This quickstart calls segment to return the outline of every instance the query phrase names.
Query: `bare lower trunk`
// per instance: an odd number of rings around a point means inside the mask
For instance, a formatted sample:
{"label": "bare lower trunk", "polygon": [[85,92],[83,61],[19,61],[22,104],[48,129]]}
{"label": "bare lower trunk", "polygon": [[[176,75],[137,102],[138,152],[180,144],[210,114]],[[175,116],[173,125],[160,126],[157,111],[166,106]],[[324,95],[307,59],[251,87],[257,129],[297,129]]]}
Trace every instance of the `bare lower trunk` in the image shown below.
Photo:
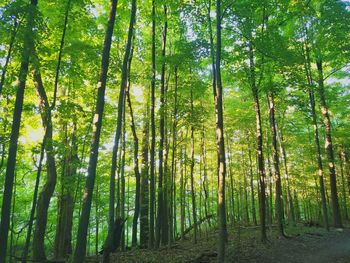
{"label": "bare lower trunk", "polygon": [[46,260],[44,241],[45,237],[48,215],[48,211],[51,199],[53,195],[55,188],[57,177],[56,168],[56,164],[53,149],[53,134],[51,114],[51,110],[45,90],[43,85],[42,80],[40,73],[38,69],[34,73],[34,77],[36,89],[40,100],[40,106],[43,124],[46,130],[45,133],[45,145],[47,173],[47,178],[42,190],[39,195],[37,207],[36,219],[36,223],[33,238],[33,259],[39,261]]}
{"label": "bare lower trunk", "polygon": [[193,120],[194,122],[193,115],[193,91],[191,86],[191,117],[192,121],[191,132],[191,164],[190,168],[191,180],[191,192],[192,208],[192,212],[194,228],[194,243],[197,243],[197,234],[198,230],[197,221],[196,200],[196,198],[194,184],[194,167],[195,163],[194,154],[194,149],[195,145],[194,138],[194,131]]}
{"label": "bare lower trunk", "polygon": [[156,52],[155,45],[156,40],[155,37],[155,32],[156,28],[155,19],[156,21],[155,12],[155,0],[152,0],[152,69],[151,92],[151,137],[150,160],[150,223],[149,230],[150,234],[149,239],[149,247],[152,248],[155,246],[155,201],[156,197],[155,192],[155,156],[156,138],[155,115],[155,87],[156,75],[155,52]]}
{"label": "bare lower trunk", "polygon": [[316,62],[317,66],[318,74],[318,89],[320,101],[322,116],[323,114],[323,121],[325,129],[325,148],[327,155],[328,161],[328,165],[330,177],[330,185],[331,195],[333,214],[334,227],[343,228],[341,217],[338,198],[336,179],[336,174],[335,167],[333,146],[332,142],[331,125],[328,107],[326,103],[325,94],[324,84],[323,71],[322,59],[318,58]]}
{"label": "bare lower trunk", "polygon": [[31,3],[28,8],[27,24],[24,39],[25,39],[22,54],[19,74],[18,85],[14,110],[8,155],[4,187],[1,213],[0,234],[0,263],[4,263],[6,259],[7,245],[8,234],[10,222],[12,194],[16,163],[16,159],[20,126],[21,120],[24,95],[29,64],[29,59],[34,49],[33,28],[35,23],[35,19],[37,11],[37,0],[31,0]]}
{"label": "bare lower trunk", "polygon": [[140,201],[140,247],[145,249],[148,245],[149,239],[149,218],[148,220],[149,212],[149,182],[148,184],[149,176],[149,165],[148,161],[149,141],[149,110],[148,95],[147,97],[146,110],[146,114],[143,121],[143,128],[142,151],[142,157],[141,178]]}
{"label": "bare lower trunk", "polygon": [[120,218],[114,218],[115,202],[114,203],[115,187],[115,179],[117,158],[118,148],[122,130],[123,118],[125,119],[125,92],[127,88],[128,82],[128,65],[132,47],[132,40],[136,15],[136,0],[132,0],[130,20],[127,40],[123,62],[122,69],[121,84],[119,93],[118,106],[117,126],[115,134],[113,151],[112,158],[112,165],[110,177],[110,189],[109,216],[109,225],[107,237],[104,245],[103,258],[103,262],[105,263],[109,262],[109,257],[110,253],[116,249],[115,239],[114,234],[116,225],[119,226],[116,222],[116,220],[120,220]]}
{"label": "bare lower trunk", "polygon": [[223,101],[221,73],[220,67],[221,63],[221,0],[216,0],[216,32],[217,36],[216,51],[216,71],[215,69],[216,77],[216,87],[214,97],[215,102],[216,122],[216,132],[218,163],[218,212],[219,230],[218,253],[218,262],[225,262],[225,248],[227,240],[226,212],[225,203],[225,186],[226,164],[225,155],[224,132],[223,107]]}
{"label": "bare lower trunk", "polygon": [[68,151],[67,155],[64,161],[61,182],[62,191],[59,200],[58,211],[58,221],[56,230],[55,245],[54,255],[55,259],[65,259],[68,255],[72,253],[72,236],[74,197],[74,185],[73,183],[77,174],[78,165],[79,161],[77,154],[76,124],[74,122],[74,128],[71,141],[71,146],[68,142],[66,143]]}
{"label": "bare lower trunk", "polygon": [[164,11],[165,21],[163,30],[162,49],[162,56],[163,60],[161,72],[161,80],[160,103],[160,119],[159,130],[160,134],[159,149],[159,155],[158,186],[158,203],[157,220],[156,243],[156,247],[159,247],[161,243],[166,244],[168,240],[167,235],[167,217],[165,216],[166,204],[167,200],[165,200],[165,185],[163,176],[164,174],[164,155],[165,133],[165,66],[166,68],[165,60],[166,52],[167,30],[168,25],[167,22],[167,8],[168,7],[164,6]]}
{"label": "bare lower trunk", "polygon": [[325,228],[329,231],[329,223],[328,218],[327,203],[325,191],[324,180],[324,175],[322,157],[321,152],[321,148],[319,140],[319,133],[316,113],[315,102],[314,92],[313,81],[311,70],[310,51],[306,42],[305,44],[305,51],[306,61],[304,65],[305,69],[306,76],[309,87],[308,88],[309,100],[312,118],[313,127],[314,133],[314,140],[316,148],[316,158],[318,170],[318,174],[320,191],[322,206],[323,219]]}
{"label": "bare lower trunk", "polygon": [[258,166],[259,181],[260,191],[259,195],[260,207],[260,214],[261,236],[261,240],[265,243],[267,239],[266,230],[266,207],[265,184],[265,167],[263,153],[263,138],[261,116],[258,90],[256,84],[255,68],[253,46],[252,48],[252,43],[249,43],[249,49],[250,71],[250,82],[253,95],[254,106],[256,119],[256,138],[257,142],[256,147]]}
{"label": "bare lower trunk", "polygon": [[270,91],[268,93],[268,101],[269,115],[271,134],[272,138],[273,154],[273,162],[275,174],[276,186],[276,211],[277,223],[280,236],[284,236],[283,215],[282,193],[282,189],[280,171],[280,164],[278,151],[277,144],[277,132],[275,118],[274,98],[273,93],[274,92]]}
{"label": "bare lower trunk", "polygon": [[106,88],[107,76],[109,64],[110,51],[117,5],[118,0],[110,0],[110,8],[108,22],[105,36],[104,43],[100,73],[99,77],[97,97],[95,112],[93,123],[92,139],[90,149],[90,153],[87,177],[82,210],[80,217],[77,236],[77,242],[74,254],[73,261],[76,263],[80,263],[84,262],[86,251],[86,245],[88,229],[94,185],[95,181],[99,146],[103,115],[104,111],[104,104],[105,102],[104,97]]}

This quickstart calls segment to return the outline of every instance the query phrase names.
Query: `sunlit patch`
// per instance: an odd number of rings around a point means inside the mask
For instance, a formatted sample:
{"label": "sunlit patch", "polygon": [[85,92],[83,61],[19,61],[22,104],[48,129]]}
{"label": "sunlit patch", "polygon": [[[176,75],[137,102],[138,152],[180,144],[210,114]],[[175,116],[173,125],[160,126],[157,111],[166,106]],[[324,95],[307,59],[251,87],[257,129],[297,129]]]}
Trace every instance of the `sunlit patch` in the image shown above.
{"label": "sunlit patch", "polygon": [[38,143],[43,140],[42,139],[44,135],[44,129],[41,127],[32,127],[28,125],[22,130],[24,130],[21,135],[19,139],[20,143],[25,144],[31,144]]}

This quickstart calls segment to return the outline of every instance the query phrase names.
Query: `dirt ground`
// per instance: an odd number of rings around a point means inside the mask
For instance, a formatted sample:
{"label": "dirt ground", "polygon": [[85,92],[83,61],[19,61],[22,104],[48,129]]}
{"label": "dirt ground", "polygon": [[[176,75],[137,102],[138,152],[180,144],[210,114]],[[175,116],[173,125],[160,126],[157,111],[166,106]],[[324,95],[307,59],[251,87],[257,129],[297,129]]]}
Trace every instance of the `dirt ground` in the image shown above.
{"label": "dirt ground", "polygon": [[[269,241],[265,244],[260,242],[259,232],[259,228],[253,227],[242,227],[229,230],[229,241],[227,247],[227,262],[290,263],[350,263],[350,229],[347,228],[341,231],[332,229],[328,232],[321,228],[298,226],[285,230],[289,238],[280,238],[274,229],[268,231],[268,237]],[[176,242],[171,248],[163,248],[159,250],[146,250],[136,249],[112,255],[111,262],[126,263],[192,263],[209,263],[217,261],[217,232],[208,232],[201,234],[196,245],[190,238],[188,240]]]}

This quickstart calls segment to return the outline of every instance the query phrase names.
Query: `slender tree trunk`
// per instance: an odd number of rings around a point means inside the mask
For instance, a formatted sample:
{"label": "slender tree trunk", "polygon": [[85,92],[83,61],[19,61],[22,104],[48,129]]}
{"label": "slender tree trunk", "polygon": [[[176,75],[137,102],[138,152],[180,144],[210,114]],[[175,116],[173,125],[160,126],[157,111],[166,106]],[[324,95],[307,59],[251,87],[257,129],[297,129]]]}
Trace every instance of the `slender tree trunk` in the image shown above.
{"label": "slender tree trunk", "polygon": [[216,0],[216,32],[217,36],[216,51],[216,67],[215,71],[216,75],[216,91],[214,95],[215,101],[216,123],[217,154],[219,162],[218,165],[218,194],[219,230],[218,253],[218,262],[225,262],[225,247],[227,240],[226,212],[225,205],[225,184],[226,164],[225,155],[224,132],[223,109],[223,96],[222,92],[221,69],[221,17],[221,0]]}
{"label": "slender tree trunk", "polygon": [[99,223],[100,225],[99,216],[99,186],[97,183],[96,187],[96,191],[95,206],[95,221],[96,225],[95,239],[95,254],[98,255],[99,249]]}
{"label": "slender tree trunk", "polygon": [[287,156],[284,144],[284,138],[281,129],[278,129],[278,126],[276,122],[277,136],[277,138],[279,142],[280,147],[280,151],[282,155],[283,159],[284,172],[286,188],[287,201],[288,205],[288,217],[289,221],[293,226],[296,223],[295,218],[294,208],[293,199],[290,187],[289,175],[287,163]]}
{"label": "slender tree trunk", "polygon": [[248,145],[248,148],[249,164],[250,182],[251,194],[252,209],[252,213],[253,221],[254,225],[257,225],[256,211],[255,202],[254,183],[253,185],[254,179],[252,163],[252,159],[251,154],[250,145]]}
{"label": "slender tree trunk", "polygon": [[167,245],[169,241],[169,227],[171,220],[169,216],[170,214],[169,198],[170,194],[170,183],[171,183],[169,175],[169,163],[168,165],[169,155],[170,143],[168,131],[168,92],[169,80],[171,71],[169,71],[166,81],[164,97],[165,98],[164,103],[165,107],[164,108],[164,120],[165,124],[164,133],[164,158],[163,179],[164,177],[163,183],[164,187],[163,188],[163,193],[164,207],[163,216],[165,219],[162,231],[166,234],[162,239],[162,245]]}
{"label": "slender tree trunk", "polygon": [[156,70],[156,66],[155,55],[156,51],[155,46],[156,39],[155,38],[155,32],[156,28],[155,19],[156,21],[155,12],[155,0],[152,0],[152,69],[151,92],[151,138],[150,161],[150,223],[149,230],[150,234],[149,239],[149,247],[151,248],[155,247],[155,197],[156,199],[155,192],[155,154],[156,138],[155,115],[155,92]]}
{"label": "slender tree trunk", "polygon": [[216,92],[216,77],[217,77],[215,72],[216,72],[215,54],[214,43],[214,39],[212,27],[211,12],[211,0],[208,0],[208,7],[207,14],[208,26],[210,45],[210,54],[211,58],[212,74],[212,82],[213,94],[217,93]]}
{"label": "slender tree trunk", "polygon": [[[125,169],[126,149],[126,139],[125,118],[125,109],[124,107],[123,124],[124,122],[123,129],[121,153],[122,154],[121,159],[120,182],[120,216],[121,220],[126,221],[126,229],[128,225],[127,223],[127,219],[125,216],[125,202],[126,198],[125,187]],[[125,228],[122,229],[120,245],[121,243],[121,250],[124,251],[125,249]]]}
{"label": "slender tree trunk", "polygon": [[232,159],[232,153],[228,139],[228,135],[227,138],[227,145],[228,155],[227,153],[228,159],[228,173],[230,181],[230,192],[231,210],[231,224],[234,225],[235,221],[235,214],[234,195],[233,178]]}
{"label": "slender tree trunk", "polygon": [[18,141],[21,119],[24,95],[27,75],[28,73],[29,59],[34,49],[33,29],[37,12],[37,0],[31,0],[28,7],[27,20],[27,24],[25,32],[24,43],[19,74],[19,79],[14,110],[13,115],[12,128],[11,132],[6,171],[1,213],[0,234],[0,263],[4,263],[6,259],[8,234],[10,221],[11,207],[12,194],[15,170]]}
{"label": "slender tree trunk", "polygon": [[268,150],[267,155],[268,155],[267,158],[268,167],[269,175],[269,201],[268,199],[269,205],[269,213],[268,222],[271,226],[272,225],[273,219],[273,214],[274,216],[273,209],[273,189],[272,191],[273,185],[273,177],[271,168],[270,155]]}
{"label": "slender tree trunk", "polygon": [[[46,258],[45,253],[44,243],[44,239],[46,228],[47,215],[50,201],[53,194],[55,188],[57,175],[56,171],[56,167],[53,153],[49,152],[47,154],[48,177],[47,181],[42,191],[39,196],[37,214],[36,229],[34,233],[33,254],[33,258],[40,260]],[[53,110],[56,102],[57,84],[58,86],[60,64],[61,62],[66,30],[68,21],[68,17],[70,6],[70,0],[68,0],[65,16],[64,26],[60,44],[60,47],[54,87],[54,97],[52,105],[50,106],[43,86],[39,69],[37,71],[37,78],[36,82],[40,88],[41,92],[39,90],[37,86],[37,89],[42,101],[46,104],[44,110],[47,111],[47,125],[52,126],[51,115],[52,108]],[[47,138],[47,147],[52,149],[48,151],[53,151],[52,142],[52,138]],[[73,213],[72,208],[68,210],[69,214],[65,215],[65,221],[66,219],[68,224],[71,220],[69,215]],[[51,131],[46,130],[46,135],[52,137],[52,127]],[[67,253],[70,253],[71,247],[69,243],[66,249],[68,249]],[[71,235],[69,229],[66,230],[67,235]],[[45,223],[41,224],[41,220],[43,223],[45,220]],[[49,149],[44,149],[47,151]],[[64,208],[69,208],[65,206]],[[72,207],[72,204],[69,205]]]}
{"label": "slender tree trunk", "polygon": [[166,54],[167,34],[168,23],[167,22],[167,8],[168,7],[164,6],[164,11],[165,21],[163,30],[162,49],[162,58],[163,60],[161,72],[161,79],[160,102],[160,122],[159,129],[160,133],[159,150],[159,157],[158,186],[158,201],[157,222],[156,243],[156,247],[160,247],[160,243],[164,244],[168,241],[167,234],[167,219],[165,215],[166,206],[167,200],[165,200],[165,187],[163,175],[165,166],[163,162],[164,153],[165,127],[165,72],[166,68],[165,59]]}
{"label": "slender tree trunk", "polygon": [[45,145],[46,136],[44,136],[43,141],[41,147],[39,161],[36,178],[34,189],[32,204],[30,215],[28,223],[28,227],[25,244],[22,255],[22,263],[26,263],[28,255],[29,251],[31,237],[32,231],[37,202],[38,192],[40,180],[41,175],[43,158],[44,158],[45,148],[44,143]]}
{"label": "slender tree trunk", "polygon": [[67,6],[65,12],[64,20],[64,24],[61,38],[59,51],[58,55],[58,59],[56,68],[56,72],[54,86],[54,90],[53,101],[51,107],[54,108],[55,108],[57,95],[58,84],[60,72],[61,63],[62,59],[63,50],[67,28],[68,23],[69,13],[71,6],[71,1],[73,0],[67,0]]}
{"label": "slender tree trunk", "polygon": [[102,57],[98,86],[97,98],[94,118],[93,123],[92,141],[91,141],[89,162],[88,169],[88,174],[86,180],[86,186],[84,196],[82,212],[80,217],[77,236],[77,241],[73,261],[76,263],[84,262],[86,251],[86,244],[89,220],[90,216],[92,197],[96,174],[96,170],[98,158],[98,154],[104,107],[105,102],[104,97],[106,88],[107,76],[109,64],[110,51],[115,19],[116,14],[117,0],[110,0],[110,6],[109,17],[105,36]]}
{"label": "slender tree trunk", "polygon": [[[14,187],[13,192],[14,190],[14,197],[12,203],[11,220],[11,225],[12,229],[14,229],[15,223],[15,214],[14,212],[16,207],[16,203],[17,181],[17,177],[15,173],[14,183]],[[14,248],[13,243],[14,235],[14,231],[11,231],[10,238],[10,255],[13,255],[16,248],[16,245]],[[10,257],[9,260],[10,263],[12,263],[13,257]],[[16,239],[16,243],[17,245],[17,241]]]}
{"label": "slender tree trunk", "polygon": [[146,110],[146,114],[143,121],[143,128],[142,151],[142,157],[141,178],[140,201],[140,247],[145,249],[148,245],[149,239],[149,222],[148,218],[149,214],[149,182],[148,184],[149,176],[149,162],[148,164],[149,139],[149,96],[147,96]]}
{"label": "slender tree trunk", "polygon": [[277,132],[275,118],[275,111],[274,96],[273,91],[269,90],[267,95],[268,99],[269,116],[271,133],[272,138],[273,154],[273,162],[275,175],[276,185],[276,210],[277,224],[280,236],[285,236],[283,222],[283,208],[282,193],[282,189],[280,171],[280,164],[278,151],[277,144]]}
{"label": "slender tree trunk", "polygon": [[175,66],[175,71],[174,75],[175,75],[174,98],[174,109],[173,113],[172,132],[172,145],[171,168],[171,188],[170,186],[171,197],[170,208],[171,208],[173,212],[172,212],[170,217],[171,221],[169,225],[169,244],[170,246],[174,239],[174,227],[176,224],[176,210],[172,208],[175,206],[176,201],[175,197],[176,191],[175,183],[176,171],[176,163],[177,141],[177,126],[178,96],[178,68],[179,67]]}
{"label": "slender tree trunk", "polygon": [[[137,228],[138,220],[140,212],[140,185],[141,177],[139,167],[139,161],[138,157],[139,147],[139,140],[137,135],[136,130],[133,111],[132,107],[132,103],[130,97],[130,80],[129,81],[129,85],[127,89],[126,96],[126,98],[130,114],[130,124],[133,136],[134,144],[134,171],[136,179],[135,206],[132,229],[132,246],[136,247],[137,243]],[[131,53],[129,60],[129,77],[130,79],[131,64],[132,59],[132,55]]]}
{"label": "slender tree trunk", "polygon": [[347,220],[349,219],[347,208],[347,197],[345,188],[345,184],[344,167],[344,158],[343,156],[345,155],[343,150],[342,149],[339,153],[339,161],[340,165],[341,181],[342,190],[343,204],[343,208],[346,221]]}
{"label": "slender tree trunk", "polygon": [[194,243],[197,243],[197,234],[198,230],[197,221],[196,200],[196,198],[194,184],[194,168],[195,164],[194,153],[195,142],[194,141],[194,127],[193,125],[194,119],[193,94],[193,89],[191,85],[191,99],[190,97],[191,105],[191,165],[190,170],[191,178],[191,190],[192,210],[193,219],[194,231]]}
{"label": "slender tree trunk", "polygon": [[329,231],[329,226],[327,206],[327,202],[325,192],[324,177],[322,157],[321,152],[321,148],[319,138],[319,133],[317,119],[314,93],[313,80],[311,70],[310,50],[308,46],[305,42],[305,52],[306,57],[305,70],[308,83],[309,86],[308,91],[310,107],[311,111],[312,119],[314,134],[314,140],[316,148],[316,159],[318,167],[318,174],[320,191],[322,204],[323,219],[325,228]]}
{"label": "slender tree trunk", "polygon": [[35,85],[40,101],[40,106],[43,124],[46,130],[45,133],[45,144],[44,144],[46,155],[47,178],[42,190],[39,195],[36,214],[36,220],[35,229],[33,237],[33,260],[46,260],[44,241],[47,223],[48,214],[48,210],[51,198],[54,192],[57,178],[56,165],[53,148],[53,131],[52,124],[51,109],[49,104],[47,95],[43,85],[42,78],[38,68],[34,72]]}
{"label": "slender tree trunk", "polygon": [[181,156],[180,165],[181,169],[180,174],[180,228],[181,240],[184,240],[185,236],[184,237],[185,227],[185,198],[184,173],[185,159],[184,161],[185,157],[184,151],[185,150],[181,149]]}
{"label": "slender tree trunk", "polygon": [[[203,168],[203,174],[204,176],[203,181],[203,185],[205,201],[205,211],[206,217],[208,216],[210,211],[209,192],[209,185],[207,173],[207,167],[206,148],[205,135],[204,124],[202,127],[202,148]],[[209,218],[208,221],[209,227],[211,227],[211,222]]]}
{"label": "slender tree trunk", "polygon": [[335,167],[333,146],[332,142],[331,125],[328,107],[326,101],[325,94],[322,59],[318,58],[316,62],[318,73],[318,89],[320,101],[322,116],[323,114],[323,121],[325,129],[325,149],[327,153],[329,173],[330,175],[330,184],[331,194],[333,213],[333,221],[335,227],[339,228],[343,228],[342,222],[338,199],[337,187],[336,182],[336,174]]}
{"label": "slender tree trunk", "polygon": [[267,238],[266,231],[266,207],[265,184],[265,167],[263,153],[263,137],[261,117],[260,109],[259,96],[258,90],[256,84],[256,78],[254,56],[253,48],[251,42],[249,42],[249,50],[250,72],[250,82],[253,95],[255,112],[256,118],[256,138],[257,142],[256,147],[258,163],[258,168],[260,191],[259,197],[260,203],[260,216],[261,234],[261,238],[262,242],[266,242]]}
{"label": "slender tree trunk", "polygon": [[249,213],[249,209],[248,194],[248,188],[247,173],[246,169],[244,169],[243,178],[244,195],[245,205],[245,217],[247,225],[249,225],[250,221]]}
{"label": "slender tree trunk", "polygon": [[136,0],[132,0],[131,13],[129,26],[128,35],[122,68],[121,84],[119,94],[118,107],[117,126],[115,134],[113,151],[112,156],[112,164],[110,178],[110,185],[109,218],[109,223],[108,234],[105,242],[104,249],[103,262],[108,263],[110,253],[114,251],[117,247],[117,243],[114,235],[116,224],[120,219],[114,219],[115,193],[115,179],[118,149],[122,128],[125,97],[125,93],[127,89],[128,81],[128,64],[131,53],[132,45],[132,40],[136,15]]}

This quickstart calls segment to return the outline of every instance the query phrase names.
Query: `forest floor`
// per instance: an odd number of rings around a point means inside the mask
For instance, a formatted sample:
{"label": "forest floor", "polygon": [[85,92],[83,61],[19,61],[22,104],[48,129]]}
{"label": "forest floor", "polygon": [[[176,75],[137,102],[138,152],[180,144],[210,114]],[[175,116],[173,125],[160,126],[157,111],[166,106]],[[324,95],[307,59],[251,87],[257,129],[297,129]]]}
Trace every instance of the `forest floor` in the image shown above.
{"label": "forest floor", "polygon": [[[230,229],[229,234],[229,241],[227,247],[227,256],[228,262],[291,263],[346,263],[350,262],[350,229],[346,227],[343,231],[332,229],[328,232],[322,228],[310,227],[306,227],[299,225],[297,227],[287,228],[286,231],[288,238],[280,238],[274,228],[268,231],[268,242],[264,245],[260,240],[260,229],[256,227],[243,227]],[[170,248],[163,248],[159,250],[147,250],[135,249],[125,252],[121,252],[113,255],[111,262],[126,263],[149,263],[153,262],[166,263],[204,263],[217,262],[217,232],[210,231],[199,236],[197,244],[194,244],[192,239],[177,242]]]}

